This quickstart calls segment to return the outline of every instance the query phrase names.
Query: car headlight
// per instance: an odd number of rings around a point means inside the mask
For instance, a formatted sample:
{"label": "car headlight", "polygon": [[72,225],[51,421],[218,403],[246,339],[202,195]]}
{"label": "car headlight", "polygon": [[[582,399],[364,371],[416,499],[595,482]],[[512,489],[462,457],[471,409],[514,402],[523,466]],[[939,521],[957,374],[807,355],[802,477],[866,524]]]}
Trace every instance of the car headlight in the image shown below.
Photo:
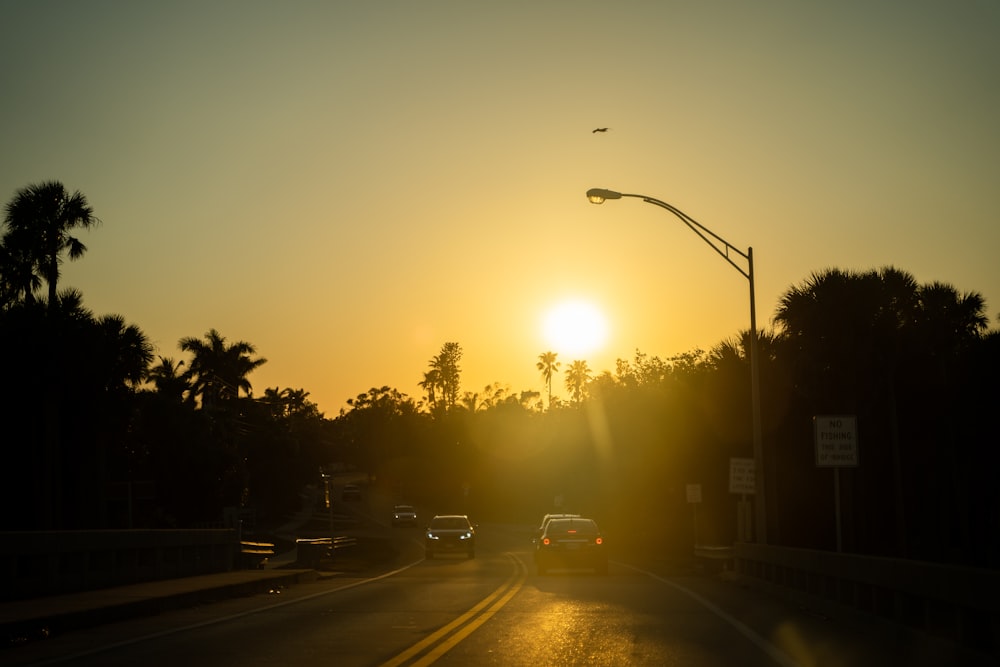
{"label": "car headlight", "polygon": [[429,533],[426,535],[427,539],[436,540],[440,538],[434,534],[430,533]]}
{"label": "car headlight", "polygon": [[472,538],[472,534],[469,532],[467,532],[459,536],[460,541],[461,540],[465,540],[470,539]]}

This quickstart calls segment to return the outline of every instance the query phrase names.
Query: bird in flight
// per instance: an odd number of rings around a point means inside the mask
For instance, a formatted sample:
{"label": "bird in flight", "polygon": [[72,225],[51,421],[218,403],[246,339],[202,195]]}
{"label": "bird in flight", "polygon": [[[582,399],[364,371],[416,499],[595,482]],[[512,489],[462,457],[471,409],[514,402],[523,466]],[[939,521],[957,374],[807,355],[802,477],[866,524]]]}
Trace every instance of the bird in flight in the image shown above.
{"label": "bird in flight", "polygon": [[606,132],[611,128],[605,127],[600,127],[593,130],[592,133],[602,133]]}

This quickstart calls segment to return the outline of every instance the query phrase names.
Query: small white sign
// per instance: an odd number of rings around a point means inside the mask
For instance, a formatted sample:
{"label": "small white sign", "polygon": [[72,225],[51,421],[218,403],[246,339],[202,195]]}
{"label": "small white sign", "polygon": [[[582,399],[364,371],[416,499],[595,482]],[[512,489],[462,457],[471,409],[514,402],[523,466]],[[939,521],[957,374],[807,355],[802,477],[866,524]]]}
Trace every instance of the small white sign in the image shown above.
{"label": "small white sign", "polygon": [[855,467],[859,465],[859,456],[857,434],[856,415],[825,415],[814,417],[816,463],[817,467]]}
{"label": "small white sign", "polygon": [[690,504],[697,504],[702,502],[702,492],[700,484],[686,484],[686,492],[687,502]]}
{"label": "small white sign", "polygon": [[730,458],[729,492],[742,495],[746,494],[750,495],[755,494],[755,461],[751,458]]}

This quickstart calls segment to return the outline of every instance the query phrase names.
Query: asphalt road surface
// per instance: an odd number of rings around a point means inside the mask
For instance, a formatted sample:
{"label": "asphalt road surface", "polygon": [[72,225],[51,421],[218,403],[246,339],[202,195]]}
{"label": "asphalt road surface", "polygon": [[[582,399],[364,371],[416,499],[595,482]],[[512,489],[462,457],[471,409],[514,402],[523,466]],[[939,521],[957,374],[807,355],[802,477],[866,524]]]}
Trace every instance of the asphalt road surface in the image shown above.
{"label": "asphalt road surface", "polygon": [[97,628],[3,651],[0,660],[5,664],[141,665],[145,667],[313,665],[361,666],[468,665],[651,665],[783,667],[956,664],[946,650],[849,618],[832,618],[713,576],[674,576],[629,562],[627,554],[613,554],[609,575],[559,569],[539,577],[531,560],[530,531],[525,527],[481,526],[476,559],[460,555],[423,561],[418,529],[399,531],[405,554],[393,569],[366,577],[330,579],[257,596],[230,600]]}

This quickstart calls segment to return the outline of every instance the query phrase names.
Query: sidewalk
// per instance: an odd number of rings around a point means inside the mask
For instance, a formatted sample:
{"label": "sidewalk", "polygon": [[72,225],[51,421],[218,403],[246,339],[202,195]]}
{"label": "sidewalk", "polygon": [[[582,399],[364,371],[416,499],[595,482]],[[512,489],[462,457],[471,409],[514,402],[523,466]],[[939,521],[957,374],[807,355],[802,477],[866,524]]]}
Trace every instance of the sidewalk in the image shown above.
{"label": "sidewalk", "polygon": [[6,646],[143,615],[152,615],[171,610],[230,597],[243,596],[266,592],[274,588],[316,580],[321,575],[313,570],[276,570],[242,570],[185,578],[164,580],[70,594],[0,603],[0,641]]}
{"label": "sidewalk", "polygon": [[[248,596],[296,584],[306,583],[355,571],[360,563],[356,557],[342,560],[337,572],[296,567],[297,550],[293,547],[268,559],[262,569],[238,570],[198,576],[146,582],[124,586],[0,603],[0,649],[65,633],[141,616],[146,616],[229,598]],[[330,534],[326,524],[328,514],[316,512],[316,489],[305,489],[301,496],[302,506],[285,523],[271,532],[275,540],[293,545],[298,537],[313,534],[309,524],[322,524],[324,536]],[[374,525],[366,529],[357,526],[351,533],[375,536],[379,533],[391,534],[391,527]],[[338,515],[340,523],[356,522],[358,517]]]}
{"label": "sidewalk", "polygon": [[[247,596],[294,584],[305,583],[326,576],[312,569],[290,569],[296,561],[296,553],[294,549],[268,559],[263,569],[231,571],[191,577],[153,581],[124,586],[6,602],[0,602],[0,649],[16,644],[143,615],[154,615],[162,612],[232,597]],[[303,494],[303,507],[275,532],[275,536],[294,542],[298,530],[313,518],[315,498]]]}

